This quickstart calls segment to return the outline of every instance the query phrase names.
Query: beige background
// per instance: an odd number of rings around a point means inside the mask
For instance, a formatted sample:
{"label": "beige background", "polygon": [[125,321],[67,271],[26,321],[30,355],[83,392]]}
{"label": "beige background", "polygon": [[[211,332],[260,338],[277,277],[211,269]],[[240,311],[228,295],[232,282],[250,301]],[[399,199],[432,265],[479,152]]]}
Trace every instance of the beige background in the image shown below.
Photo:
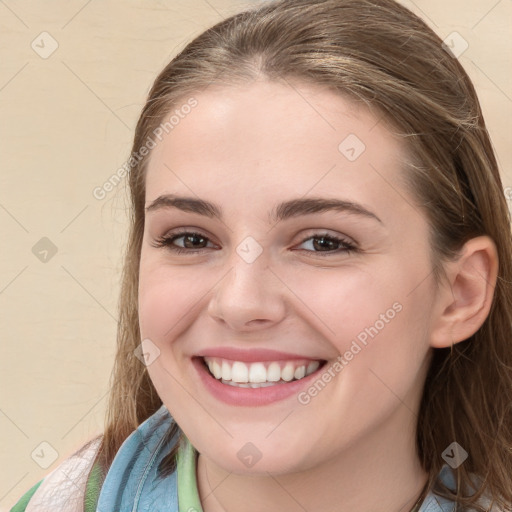
{"label": "beige background", "polygon": [[[102,184],[123,164],[129,154],[135,123],[149,88],[157,73],[187,41],[210,25],[251,3],[225,0],[187,0],[131,2],[90,0],[39,2],[0,0],[0,155],[0,221],[1,231],[0,312],[2,341],[0,415],[1,442],[0,511],[6,511],[30,487],[101,429],[114,351],[121,256],[126,237],[125,187],[119,186],[102,200],[95,199],[91,191]],[[499,159],[505,186],[512,186],[512,154],[510,140],[512,112],[511,38],[512,4],[510,0],[402,0],[405,5],[424,18],[443,39],[456,30],[470,45],[459,58],[475,83]],[[45,60],[39,54],[51,50],[52,37],[59,48]],[[47,237],[58,252],[33,254],[48,248]]]}

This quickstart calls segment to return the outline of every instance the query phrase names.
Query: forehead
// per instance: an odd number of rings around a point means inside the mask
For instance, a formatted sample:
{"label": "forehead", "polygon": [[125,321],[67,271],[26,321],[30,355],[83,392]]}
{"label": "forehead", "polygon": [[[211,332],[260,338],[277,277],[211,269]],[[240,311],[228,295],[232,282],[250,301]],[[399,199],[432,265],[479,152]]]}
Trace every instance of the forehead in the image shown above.
{"label": "forehead", "polygon": [[[211,86],[194,97],[198,104],[178,120],[152,151],[146,181],[146,203],[163,193],[186,193],[206,198],[216,195],[228,202],[236,197],[251,198],[256,205],[277,197],[302,195],[311,192],[329,197],[357,196],[363,201],[383,207],[404,197],[399,180],[405,154],[404,144],[384,123],[381,116],[333,91],[312,85],[260,81],[243,86],[229,87]],[[172,109],[180,108],[179,101]]]}

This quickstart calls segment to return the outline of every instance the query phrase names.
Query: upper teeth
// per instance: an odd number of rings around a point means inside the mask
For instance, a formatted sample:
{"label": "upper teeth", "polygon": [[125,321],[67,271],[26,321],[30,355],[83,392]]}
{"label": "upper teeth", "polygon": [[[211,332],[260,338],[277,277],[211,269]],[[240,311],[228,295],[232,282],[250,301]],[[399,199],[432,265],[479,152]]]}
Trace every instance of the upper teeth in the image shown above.
{"label": "upper teeth", "polygon": [[240,383],[254,383],[277,382],[281,380],[288,382],[294,379],[300,379],[312,373],[318,369],[320,365],[320,361],[310,361],[306,360],[245,363],[246,362],[228,360],[220,358],[204,357],[204,359],[214,377],[218,379]]}

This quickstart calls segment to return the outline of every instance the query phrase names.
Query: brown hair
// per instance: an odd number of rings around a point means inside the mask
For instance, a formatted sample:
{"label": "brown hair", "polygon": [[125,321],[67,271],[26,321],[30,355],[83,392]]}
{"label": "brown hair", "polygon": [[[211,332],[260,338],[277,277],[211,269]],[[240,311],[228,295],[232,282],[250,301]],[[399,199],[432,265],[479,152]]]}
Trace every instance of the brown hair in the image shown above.
{"label": "brown hair", "polygon": [[[417,429],[417,451],[423,467],[430,475],[427,488],[464,506],[486,511],[478,502],[483,494],[491,496],[500,507],[512,504],[512,294],[511,237],[509,213],[495,157],[475,89],[459,61],[443,47],[441,40],[421,19],[393,0],[277,0],[227,18],[194,39],[167,65],[154,82],[136,128],[132,155],[137,154],[171,110],[191,95],[199,93],[210,84],[241,85],[259,78],[274,80],[288,79],[324,86],[376,109],[405,139],[411,157],[404,170],[404,180],[429,221],[434,275],[438,284],[443,274],[443,263],[456,257],[464,243],[475,236],[488,235],[497,244],[499,271],[490,313],[481,328],[471,338],[445,349],[435,349],[421,400]],[[125,438],[162,405],[145,368],[133,353],[140,343],[137,302],[140,253],[144,226],[145,176],[150,153],[135,164],[129,175],[132,208],[129,240],[126,251],[121,294],[117,350],[103,440],[98,459],[107,469]],[[436,481],[444,462],[440,454],[455,440],[469,453],[469,458],[456,469],[457,493]],[[163,461],[163,472],[173,471],[177,446]],[[481,484],[472,497],[463,490],[472,488],[471,474],[479,475]],[[169,435],[182,434],[176,423]]]}

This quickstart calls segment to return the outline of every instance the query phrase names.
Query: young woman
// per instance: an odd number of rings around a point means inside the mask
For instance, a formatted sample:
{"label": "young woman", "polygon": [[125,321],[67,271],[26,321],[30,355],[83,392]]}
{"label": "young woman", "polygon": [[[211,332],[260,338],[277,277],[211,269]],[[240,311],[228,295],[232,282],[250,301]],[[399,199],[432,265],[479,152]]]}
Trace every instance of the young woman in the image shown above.
{"label": "young woman", "polygon": [[136,128],[129,177],[133,213],[123,281],[118,347],[105,431],[30,490],[12,510],[121,511],[148,510],[224,512],[285,511],[417,512],[459,510],[510,510],[512,503],[512,246],[509,215],[498,168],[474,87],[458,60],[424,22],[392,0],[278,0],[228,18],[200,35],[166,66],[154,83]]}

